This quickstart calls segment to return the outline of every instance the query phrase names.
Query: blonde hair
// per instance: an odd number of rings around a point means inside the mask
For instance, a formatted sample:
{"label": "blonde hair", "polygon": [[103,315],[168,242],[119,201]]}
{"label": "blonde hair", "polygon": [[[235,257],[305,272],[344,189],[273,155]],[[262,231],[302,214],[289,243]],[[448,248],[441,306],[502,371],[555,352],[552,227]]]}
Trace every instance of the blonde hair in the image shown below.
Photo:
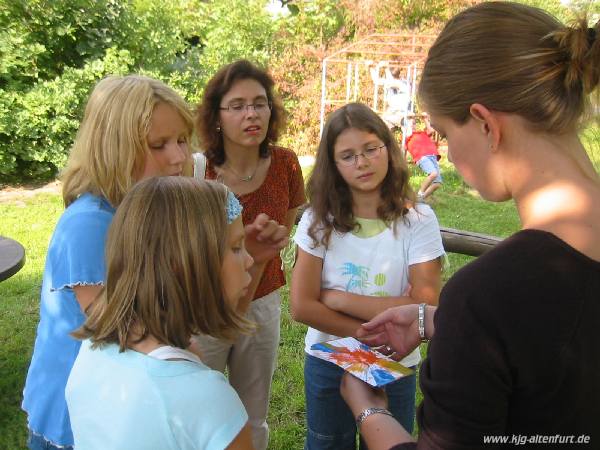
{"label": "blonde hair", "polygon": [[600,22],[588,29],[587,20],[581,19],[572,27],[567,27],[541,9],[511,2],[484,2],[462,12],[449,21],[429,51],[419,88],[419,95],[428,111],[449,117],[461,125],[469,119],[469,108],[474,103],[480,103],[492,110],[517,114],[526,119],[535,130],[558,134],[575,130],[589,110],[590,94],[597,90],[600,76]]}
{"label": "blonde hair", "polygon": [[92,304],[91,313],[84,326],[72,335],[81,339],[91,338],[94,346],[107,343],[118,343],[123,352],[136,336],[141,340],[151,335],[164,344],[184,348],[188,346],[191,335],[200,333],[227,339],[233,338],[236,332],[249,330],[248,323],[224,298],[220,273],[226,246],[227,208],[227,192],[224,186],[215,182],[199,181],[189,177],[157,177],[141,181],[130,190],[117,210],[108,233],[106,254],[107,270],[106,284],[97,300]]}
{"label": "blonde hair", "polygon": [[[117,206],[142,172],[147,157],[150,153],[146,141],[152,114],[157,104],[165,103],[175,108],[181,116],[188,129],[188,143],[193,131],[193,117],[185,101],[171,88],[159,80],[137,75],[131,75],[122,77],[110,76],[98,82],[90,96],[67,165],[62,174],[64,205],[68,206],[82,194],[88,192],[106,198],[112,206]],[[184,173],[191,175],[191,159],[184,169]]]}

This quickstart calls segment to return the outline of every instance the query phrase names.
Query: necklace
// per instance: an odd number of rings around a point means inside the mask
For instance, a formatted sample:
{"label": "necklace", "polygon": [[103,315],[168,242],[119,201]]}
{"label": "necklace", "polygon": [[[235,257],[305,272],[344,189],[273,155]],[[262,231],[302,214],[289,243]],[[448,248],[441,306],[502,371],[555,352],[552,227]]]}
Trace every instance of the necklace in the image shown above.
{"label": "necklace", "polygon": [[250,175],[244,176],[239,175],[231,166],[227,164],[225,168],[229,169],[239,180],[240,181],[245,182],[249,182],[253,179],[256,174],[259,164],[260,160],[258,160],[253,172]]}

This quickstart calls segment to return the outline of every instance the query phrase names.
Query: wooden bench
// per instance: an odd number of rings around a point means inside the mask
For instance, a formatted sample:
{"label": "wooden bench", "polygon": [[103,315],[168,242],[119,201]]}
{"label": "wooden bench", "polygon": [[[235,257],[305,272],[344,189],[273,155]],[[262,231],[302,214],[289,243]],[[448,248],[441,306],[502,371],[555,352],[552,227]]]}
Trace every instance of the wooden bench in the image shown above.
{"label": "wooden bench", "polygon": [[[444,249],[448,252],[462,254],[470,256],[479,256],[490,250],[496,245],[503,240],[502,238],[473,232],[444,227],[440,227]],[[296,224],[298,223],[306,206],[300,206],[296,219]]]}
{"label": "wooden bench", "polygon": [[449,252],[473,256],[479,256],[490,250],[503,239],[498,237],[450,228],[440,227],[444,249]]}

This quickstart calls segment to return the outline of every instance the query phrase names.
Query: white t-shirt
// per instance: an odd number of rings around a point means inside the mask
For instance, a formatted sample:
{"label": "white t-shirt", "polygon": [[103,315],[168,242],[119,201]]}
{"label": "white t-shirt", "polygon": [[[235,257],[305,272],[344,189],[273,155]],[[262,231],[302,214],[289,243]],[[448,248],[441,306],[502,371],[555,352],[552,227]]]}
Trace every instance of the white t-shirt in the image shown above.
{"label": "white t-shirt", "polygon": [[[438,221],[432,209],[428,205],[420,204],[414,209],[410,209],[405,218],[398,221],[395,228],[388,228],[376,235],[368,238],[362,238],[350,233],[332,232],[327,251],[324,246],[314,247],[313,241],[308,234],[308,229],[312,221],[312,209],[307,209],[303,215],[293,238],[300,248],[310,254],[323,259],[322,282],[321,289],[333,289],[362,295],[379,297],[404,295],[409,285],[408,274],[410,265],[431,261],[445,254],[444,253]],[[305,352],[314,355],[310,348],[313,344],[339,338],[309,327],[305,340]],[[417,349],[401,361],[407,367],[417,365],[421,358]]]}

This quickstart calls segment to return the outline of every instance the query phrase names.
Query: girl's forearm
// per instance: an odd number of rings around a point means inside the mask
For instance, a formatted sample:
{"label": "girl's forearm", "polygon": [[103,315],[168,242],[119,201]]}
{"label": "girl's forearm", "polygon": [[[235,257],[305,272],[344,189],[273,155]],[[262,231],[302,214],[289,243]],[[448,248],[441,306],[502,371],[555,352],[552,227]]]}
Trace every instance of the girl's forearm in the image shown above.
{"label": "girl's forearm", "polygon": [[398,296],[380,297],[368,296],[333,290],[323,290],[321,293],[321,301],[327,306],[335,311],[351,316],[364,321],[370,320],[378,314],[392,307],[425,302],[429,301],[416,299],[410,296]]}
{"label": "girl's forearm", "polygon": [[332,310],[316,299],[314,300],[304,300],[299,304],[292,302],[292,318],[296,321],[300,322],[325,333],[343,337],[351,336],[355,337],[357,331],[360,327],[362,321],[348,315]]}

